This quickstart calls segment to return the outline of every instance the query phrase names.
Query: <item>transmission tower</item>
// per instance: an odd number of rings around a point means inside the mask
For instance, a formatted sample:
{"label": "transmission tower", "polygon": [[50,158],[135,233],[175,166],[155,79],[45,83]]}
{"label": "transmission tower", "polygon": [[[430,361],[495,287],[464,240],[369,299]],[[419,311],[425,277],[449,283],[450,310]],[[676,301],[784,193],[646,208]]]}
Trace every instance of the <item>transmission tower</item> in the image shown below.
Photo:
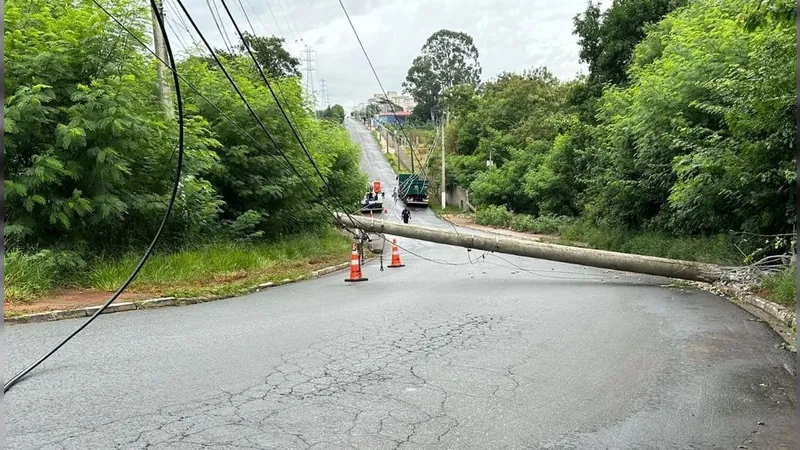
{"label": "transmission tower", "polygon": [[331,106],[330,105],[328,94],[327,83],[325,79],[321,79],[320,84],[320,100],[323,111]]}
{"label": "transmission tower", "polygon": [[315,115],[317,114],[317,93],[314,80],[316,76],[317,69],[316,64],[316,53],[310,46],[306,46],[303,52],[305,68],[305,75],[304,86],[308,103]]}

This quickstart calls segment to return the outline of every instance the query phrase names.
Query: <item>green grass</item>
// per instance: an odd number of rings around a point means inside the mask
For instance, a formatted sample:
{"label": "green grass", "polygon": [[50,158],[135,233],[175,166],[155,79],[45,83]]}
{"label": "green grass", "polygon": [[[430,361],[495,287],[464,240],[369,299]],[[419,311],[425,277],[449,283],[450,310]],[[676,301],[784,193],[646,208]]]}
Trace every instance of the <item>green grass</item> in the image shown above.
{"label": "green grass", "polygon": [[794,309],[796,304],[797,266],[792,266],[780,272],[766,276],[762,281],[761,286],[766,297],[770,300]]}
{"label": "green grass", "polygon": [[474,222],[483,225],[507,228],[518,231],[559,236],[561,244],[585,246],[591,248],[634,254],[726,265],[742,265],[744,257],[740,251],[736,249],[730,237],[723,235],[711,237],[682,237],[660,232],[635,232],[598,226],[586,220],[557,216],[542,216],[536,217],[523,214],[515,214],[500,206],[488,206],[478,210]]}
{"label": "green grass", "polygon": [[85,267],[85,263],[75,252],[61,251],[54,251],[49,249],[31,253],[11,250],[4,253],[4,301],[25,301],[48,293],[74,275],[77,269]]}
{"label": "green grass", "polygon": [[461,207],[454,205],[447,205],[444,209],[439,205],[440,201],[436,201],[434,205],[434,202],[429,203],[429,207],[433,210],[438,214],[449,214],[447,215],[461,214],[462,212]]}
{"label": "green grass", "polygon": [[396,172],[398,171],[397,161],[397,157],[394,154],[383,152],[383,154],[385,158],[388,162],[393,170]]}
{"label": "green grass", "polygon": [[[129,289],[132,292],[142,292],[163,295],[188,296],[209,296],[230,295],[242,292],[255,284],[305,276],[312,270],[346,261],[350,253],[351,245],[349,238],[331,230],[318,235],[304,235],[294,236],[278,242],[257,242],[243,243],[225,242],[208,244],[175,252],[154,254]],[[98,291],[114,291],[121,285],[141,257],[140,253],[131,253],[120,257],[96,259],[90,262],[79,278],[66,279],[57,277],[52,271],[38,270],[28,259],[18,258],[10,262],[7,254],[6,260],[5,285],[7,302],[9,289],[14,294],[13,300],[29,302],[44,298],[57,287],[73,287]]]}
{"label": "green grass", "polygon": [[578,221],[561,229],[559,235],[565,240],[585,243],[592,248],[635,254],[726,265],[742,265],[744,257],[733,245],[729,237],[722,235],[714,237],[681,237],[659,232],[633,232],[596,226],[585,221]]}
{"label": "green grass", "polygon": [[21,252],[13,251],[5,253],[4,264],[4,300],[9,301],[17,301],[35,297],[50,291],[53,287],[56,274],[52,265],[43,263],[41,257],[37,258],[37,255],[28,255]]}

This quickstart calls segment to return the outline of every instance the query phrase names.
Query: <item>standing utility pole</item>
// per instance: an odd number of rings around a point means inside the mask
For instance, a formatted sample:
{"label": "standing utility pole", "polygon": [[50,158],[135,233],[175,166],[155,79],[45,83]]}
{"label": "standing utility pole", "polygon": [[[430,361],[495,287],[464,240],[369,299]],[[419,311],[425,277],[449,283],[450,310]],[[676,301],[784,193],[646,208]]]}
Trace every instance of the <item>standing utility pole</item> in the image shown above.
{"label": "standing utility pole", "polygon": [[441,190],[441,207],[444,209],[446,206],[446,190],[445,185],[446,169],[445,162],[445,131],[446,113],[441,122],[441,182],[440,186]]}
{"label": "standing utility pole", "polygon": [[161,100],[165,114],[169,118],[173,118],[175,114],[173,107],[171,87],[168,80],[166,67],[161,61],[168,63],[169,62],[163,35],[160,28],[157,13],[163,22],[164,14],[162,0],[155,0],[158,11],[158,13],[151,8],[155,52],[160,61],[157,62],[157,84],[159,99]]}
{"label": "standing utility pole", "polygon": [[316,53],[310,46],[305,46],[304,52],[305,74],[305,80],[304,80],[306,95],[316,118],[317,115],[317,105],[315,85],[314,79],[316,72]]}

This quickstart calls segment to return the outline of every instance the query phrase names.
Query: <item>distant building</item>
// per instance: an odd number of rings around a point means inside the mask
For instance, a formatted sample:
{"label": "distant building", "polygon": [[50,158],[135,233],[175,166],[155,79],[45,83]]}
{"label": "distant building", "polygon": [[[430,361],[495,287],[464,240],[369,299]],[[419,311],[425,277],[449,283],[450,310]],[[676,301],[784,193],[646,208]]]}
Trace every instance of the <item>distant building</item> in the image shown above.
{"label": "distant building", "polygon": [[408,111],[397,111],[393,114],[390,110],[389,112],[382,112],[378,114],[378,121],[385,124],[401,124],[406,122],[408,118],[412,113]]}
{"label": "distant building", "polygon": [[[380,113],[391,113],[393,108],[395,112],[403,111],[411,113],[416,105],[416,103],[412,97],[408,95],[400,95],[395,91],[387,91],[386,96],[381,93],[379,94],[374,94],[373,97],[368,100],[369,104],[374,104],[378,105]],[[387,101],[387,96],[391,104],[391,106]]]}

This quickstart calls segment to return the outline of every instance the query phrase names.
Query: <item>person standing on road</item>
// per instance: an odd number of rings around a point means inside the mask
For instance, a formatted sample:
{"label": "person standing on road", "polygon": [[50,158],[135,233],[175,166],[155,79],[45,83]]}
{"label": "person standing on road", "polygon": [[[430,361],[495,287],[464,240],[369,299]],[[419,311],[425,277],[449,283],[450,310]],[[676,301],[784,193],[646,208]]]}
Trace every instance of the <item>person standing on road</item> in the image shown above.
{"label": "person standing on road", "polygon": [[403,222],[407,225],[410,219],[410,212],[405,206],[401,214]]}
{"label": "person standing on road", "polygon": [[394,201],[396,201],[398,196],[398,188],[399,187],[395,186],[393,188],[392,198],[393,196]]}

